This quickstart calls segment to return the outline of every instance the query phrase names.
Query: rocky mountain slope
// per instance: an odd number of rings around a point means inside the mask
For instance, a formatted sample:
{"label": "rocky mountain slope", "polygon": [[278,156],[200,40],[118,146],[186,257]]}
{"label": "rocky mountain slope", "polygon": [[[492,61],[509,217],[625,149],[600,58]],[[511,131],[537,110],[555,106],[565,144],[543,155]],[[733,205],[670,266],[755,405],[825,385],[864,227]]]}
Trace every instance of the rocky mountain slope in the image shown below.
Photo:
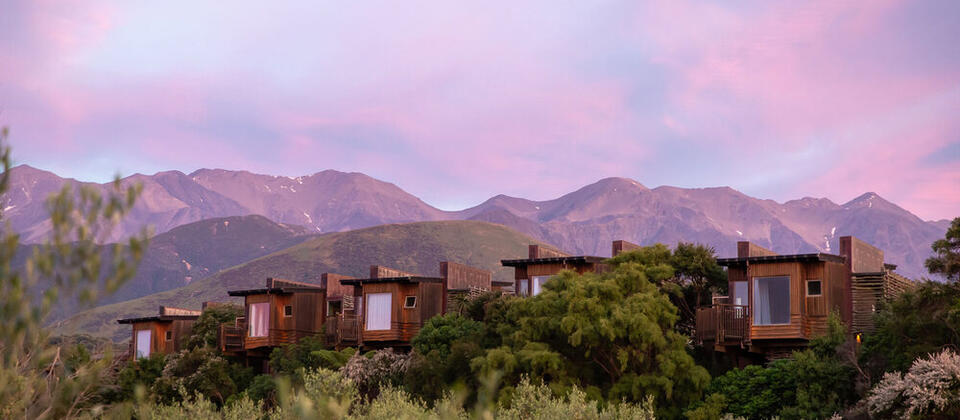
{"label": "rocky mountain slope", "polygon": [[[117,239],[150,223],[159,234],[184,224],[213,217],[260,214],[278,223],[303,226],[315,233],[336,232],[390,223],[447,220],[476,220],[503,224],[527,235],[573,252],[607,256],[612,239],[624,239],[643,244],[688,241],[712,244],[721,256],[733,255],[737,240],[749,240],[783,253],[824,251],[836,253],[839,235],[855,235],[885,250],[888,261],[900,265],[900,272],[913,278],[925,274],[922,264],[934,240],[943,236],[947,223],[943,221],[924,221],[874,193],[866,193],[842,205],[823,198],[804,198],[783,203],[750,197],[728,187],[689,189],[664,186],[651,189],[631,179],[608,178],[552,200],[536,201],[500,195],[469,209],[452,212],[438,210],[396,186],[362,174],[325,171],[308,176],[289,178],[235,171],[202,169],[188,175],[175,171],[127,177],[123,182],[140,181],[144,186],[143,198],[125,225],[111,239]],[[6,220],[28,241],[41,241],[48,229],[44,222],[43,198],[69,180],[24,165],[13,169],[11,191],[0,199]]]}

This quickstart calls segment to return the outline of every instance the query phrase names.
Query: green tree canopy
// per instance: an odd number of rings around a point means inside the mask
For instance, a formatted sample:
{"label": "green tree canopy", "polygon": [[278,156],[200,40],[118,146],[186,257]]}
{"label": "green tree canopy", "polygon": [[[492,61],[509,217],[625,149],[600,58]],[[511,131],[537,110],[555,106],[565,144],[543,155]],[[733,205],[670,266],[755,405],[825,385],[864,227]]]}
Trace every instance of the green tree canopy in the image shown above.
{"label": "green tree canopy", "polygon": [[931,273],[944,275],[949,280],[956,281],[960,281],[960,217],[954,218],[943,239],[938,240],[933,243],[931,247],[935,255],[930,257],[925,262],[925,266]]}
{"label": "green tree canopy", "polygon": [[610,260],[611,271],[600,274],[564,271],[547,282],[538,297],[511,300],[505,322],[499,326],[503,345],[474,360],[473,367],[479,373],[502,372],[510,382],[515,382],[524,374],[541,379],[559,392],[576,385],[584,388],[588,395],[604,394],[608,399],[641,402],[649,395],[655,398],[660,416],[673,417],[679,415],[679,408],[698,398],[710,379],[707,371],[696,364],[685,348],[689,338],[673,330],[678,318],[677,308],[659,286],[676,275],[668,247],[657,245],[629,252]]}
{"label": "green tree canopy", "polygon": [[204,346],[215,347],[217,344],[219,329],[221,324],[234,321],[238,317],[243,316],[245,310],[242,306],[234,304],[223,304],[209,307],[205,309],[193,325],[191,333],[187,340],[187,348],[206,347]]}

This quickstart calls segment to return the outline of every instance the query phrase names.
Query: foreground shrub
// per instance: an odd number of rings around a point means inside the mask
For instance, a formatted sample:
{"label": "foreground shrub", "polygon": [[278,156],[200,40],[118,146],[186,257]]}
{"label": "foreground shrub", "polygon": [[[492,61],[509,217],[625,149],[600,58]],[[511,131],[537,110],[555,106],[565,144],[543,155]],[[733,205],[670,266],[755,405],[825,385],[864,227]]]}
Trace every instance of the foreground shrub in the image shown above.
{"label": "foreground shrub", "polygon": [[352,356],[340,371],[345,377],[353,381],[357,386],[361,394],[369,398],[375,397],[381,387],[390,386],[400,386],[409,365],[410,356],[406,354],[399,354],[390,349],[375,351],[370,357],[361,356],[358,352]]}
{"label": "foreground shrub", "polygon": [[898,372],[886,373],[883,378],[870,392],[867,398],[867,405],[872,415],[885,418],[960,418],[960,356],[948,349],[925,358],[916,360],[905,375]]}
{"label": "foreground shrub", "polygon": [[532,385],[528,378],[523,378],[514,390],[508,408],[501,407],[496,414],[496,418],[500,419],[517,420],[535,419],[554,420],[566,418],[581,419],[654,419],[653,404],[652,396],[647,398],[643,404],[615,403],[601,409],[596,401],[588,401],[584,392],[575,387],[566,395],[558,398],[546,385]]}

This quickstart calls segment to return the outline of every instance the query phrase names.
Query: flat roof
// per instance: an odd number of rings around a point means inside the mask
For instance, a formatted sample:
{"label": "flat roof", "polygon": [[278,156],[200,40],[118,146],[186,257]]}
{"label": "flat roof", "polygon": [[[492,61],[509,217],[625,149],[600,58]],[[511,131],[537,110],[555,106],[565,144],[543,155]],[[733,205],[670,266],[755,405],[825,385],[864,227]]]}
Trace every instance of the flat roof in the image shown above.
{"label": "flat roof", "polygon": [[324,291],[325,288],[317,286],[319,287],[284,287],[262,288],[253,289],[235,290],[229,291],[227,292],[229,296],[244,296],[262,294],[289,294],[297,292],[315,292]]}
{"label": "flat roof", "polygon": [[196,320],[200,315],[155,315],[153,316],[120,319],[116,321],[120,324],[129,324],[141,322],[171,322],[175,320]]}
{"label": "flat roof", "polygon": [[721,258],[717,259],[717,263],[722,266],[740,266],[748,264],[786,262],[830,262],[845,263],[845,257],[833,254],[819,253],[811,253],[807,254],[779,255],[745,257],[741,258]]}
{"label": "flat roof", "polygon": [[509,259],[501,260],[501,265],[506,266],[514,267],[541,264],[562,263],[573,264],[601,263],[608,258],[593,256],[566,256],[564,257],[552,257],[538,258],[516,259]]}
{"label": "flat roof", "polygon": [[346,279],[339,281],[344,285],[355,285],[385,283],[391,283],[395,282],[400,283],[441,283],[443,279],[439,277],[413,276],[400,276],[398,277],[366,278],[364,279]]}

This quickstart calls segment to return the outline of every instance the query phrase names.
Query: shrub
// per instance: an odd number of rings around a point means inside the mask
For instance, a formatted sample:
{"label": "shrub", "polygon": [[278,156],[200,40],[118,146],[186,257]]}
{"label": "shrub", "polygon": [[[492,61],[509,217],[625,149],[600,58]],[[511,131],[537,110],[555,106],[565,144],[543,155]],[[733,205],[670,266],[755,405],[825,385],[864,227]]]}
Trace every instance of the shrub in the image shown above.
{"label": "shrub", "polygon": [[512,392],[513,397],[510,401],[508,407],[501,406],[494,418],[511,420],[542,419],[554,420],[563,418],[586,419],[654,419],[653,404],[653,398],[648,396],[643,404],[615,403],[601,409],[596,401],[588,401],[585,393],[576,387],[563,397],[557,397],[546,385],[532,385],[528,378],[524,377]]}
{"label": "shrub", "polygon": [[242,390],[243,384],[249,383],[250,375],[250,370],[229,363],[212,348],[196,348],[191,350],[186,350],[169,355],[162,375],[153,386],[153,391],[161,401],[170,402],[181,400],[184,389],[190,395],[199,394],[209,398],[218,405],[222,405],[228,397]]}
{"label": "shrub", "polygon": [[960,356],[949,349],[915,361],[906,375],[899,372],[886,373],[883,378],[870,392],[866,400],[870,412],[875,416],[895,418],[960,418]]}
{"label": "shrub", "polygon": [[228,322],[232,322],[238,317],[243,316],[244,310],[243,306],[232,304],[219,304],[206,308],[194,323],[191,330],[191,334],[186,338],[186,348],[205,347],[203,346],[216,347],[217,343],[220,325]]}
{"label": "shrub", "polygon": [[159,353],[155,353],[148,358],[141,358],[130,361],[119,373],[117,379],[117,384],[119,388],[119,397],[124,400],[128,400],[133,398],[135,391],[138,386],[150,387],[163,373],[166,363],[165,355]]}
{"label": "shrub", "polygon": [[391,349],[375,351],[371,357],[365,357],[356,352],[340,370],[345,377],[353,381],[357,386],[361,394],[370,397],[376,396],[380,388],[386,386],[399,386],[408,367],[410,355],[396,353]]}
{"label": "shrub", "polygon": [[442,316],[437,316],[428,320],[411,342],[414,349],[422,355],[427,355],[433,352],[437,352],[440,359],[446,359],[450,354],[450,348],[453,342],[463,339],[475,339],[482,333],[482,325],[478,322],[464,317],[457,313],[449,313]]}

